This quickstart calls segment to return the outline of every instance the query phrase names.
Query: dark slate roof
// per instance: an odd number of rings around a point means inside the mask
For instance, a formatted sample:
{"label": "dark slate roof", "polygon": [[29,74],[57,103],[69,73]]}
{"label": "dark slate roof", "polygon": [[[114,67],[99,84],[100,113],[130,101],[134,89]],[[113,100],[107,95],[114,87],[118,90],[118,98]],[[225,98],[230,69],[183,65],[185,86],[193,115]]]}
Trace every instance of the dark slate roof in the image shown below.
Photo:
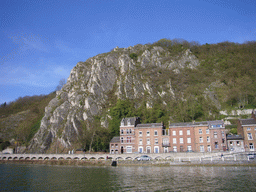
{"label": "dark slate roof", "polygon": [[256,120],[252,118],[250,119],[241,119],[239,120],[242,126],[243,125],[247,125],[256,124]]}
{"label": "dark slate roof", "polygon": [[200,122],[194,122],[193,124],[196,126],[200,126],[200,125],[204,126],[208,126],[208,122],[207,121],[204,121]]}
{"label": "dark slate roof", "polygon": [[[169,128],[174,127],[184,127],[199,126],[206,126],[217,125],[221,125],[219,124],[223,125],[223,122],[222,120],[217,120],[213,121],[207,121],[195,122],[191,122],[175,123],[171,123],[169,126]],[[225,126],[221,127],[223,128]]]}
{"label": "dark slate roof", "polygon": [[223,121],[221,120],[216,120],[214,121],[207,121],[209,125],[216,125],[223,124]]}
{"label": "dark slate roof", "polygon": [[161,123],[149,123],[147,124],[139,124],[135,127],[144,128],[144,127],[147,128],[152,128],[157,127],[161,127],[164,125]]}
{"label": "dark slate roof", "polygon": [[130,125],[133,125],[134,127],[136,120],[141,119],[138,117],[125,117],[127,118],[123,118],[121,121],[121,125],[123,121],[125,127],[126,126],[128,125],[128,121],[130,120]]}
{"label": "dark slate roof", "polygon": [[208,123],[205,121],[201,122],[190,122],[176,123],[171,123],[169,126],[169,128],[174,127],[185,127],[200,126],[201,125],[208,126]]}
{"label": "dark slate roof", "polygon": [[191,122],[186,122],[182,123],[170,123],[169,127],[178,127],[176,126],[181,127],[188,127],[193,126],[193,123]]}
{"label": "dark slate roof", "polygon": [[120,137],[118,136],[116,136],[112,138],[110,142],[111,143],[120,143]]}
{"label": "dark slate roof", "polygon": [[227,135],[227,140],[243,140],[243,137],[240,135]]}

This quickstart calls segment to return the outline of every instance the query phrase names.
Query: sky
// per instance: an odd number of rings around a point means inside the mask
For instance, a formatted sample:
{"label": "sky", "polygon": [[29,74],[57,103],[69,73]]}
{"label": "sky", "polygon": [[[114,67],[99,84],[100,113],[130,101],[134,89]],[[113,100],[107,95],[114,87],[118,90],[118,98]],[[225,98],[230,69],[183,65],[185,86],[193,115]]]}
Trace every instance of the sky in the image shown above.
{"label": "sky", "polygon": [[208,43],[212,44],[227,41],[238,43],[256,40],[256,0],[135,0],[10,0],[0,0],[0,104],[13,101],[20,97],[47,94],[55,90],[61,79],[67,79],[73,67],[80,61],[84,61],[98,54],[108,52],[117,46],[121,48],[142,44],[153,43],[164,38],[171,39],[180,38],[189,41],[196,41],[202,44]]}

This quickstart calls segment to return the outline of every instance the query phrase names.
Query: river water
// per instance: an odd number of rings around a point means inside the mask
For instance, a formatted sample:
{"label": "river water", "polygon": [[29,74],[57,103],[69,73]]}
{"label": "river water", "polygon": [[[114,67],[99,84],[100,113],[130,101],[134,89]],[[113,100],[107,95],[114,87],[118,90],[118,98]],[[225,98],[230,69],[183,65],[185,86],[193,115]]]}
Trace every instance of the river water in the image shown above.
{"label": "river water", "polygon": [[85,191],[256,191],[256,167],[236,167],[232,166],[222,167],[186,167],[182,166],[178,167],[159,167],[145,166],[141,167],[137,166],[101,167],[58,166],[40,165],[34,165],[0,164],[0,191]]}

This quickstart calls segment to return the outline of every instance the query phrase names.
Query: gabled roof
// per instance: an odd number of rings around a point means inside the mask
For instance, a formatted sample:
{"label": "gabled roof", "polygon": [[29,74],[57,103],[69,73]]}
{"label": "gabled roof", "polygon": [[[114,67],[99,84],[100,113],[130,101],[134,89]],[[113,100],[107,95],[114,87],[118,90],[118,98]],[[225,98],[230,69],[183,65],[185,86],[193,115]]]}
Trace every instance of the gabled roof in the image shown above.
{"label": "gabled roof", "polygon": [[252,118],[248,119],[241,119],[239,120],[242,126],[243,125],[251,125],[256,124],[256,120]]}
{"label": "gabled roof", "polygon": [[140,118],[138,117],[125,117],[127,118],[123,118],[121,121],[121,126],[123,123],[123,126],[128,126],[128,122],[130,122],[130,124],[129,125],[133,126],[131,125],[135,126],[136,125],[136,121],[139,122],[140,120]]}
{"label": "gabled roof", "polygon": [[111,143],[120,143],[120,137],[118,136],[116,136],[112,138],[110,142]]}
{"label": "gabled roof", "polygon": [[146,124],[139,124],[135,127],[141,128],[145,127],[146,128],[162,127],[164,125],[161,123],[148,123]]}

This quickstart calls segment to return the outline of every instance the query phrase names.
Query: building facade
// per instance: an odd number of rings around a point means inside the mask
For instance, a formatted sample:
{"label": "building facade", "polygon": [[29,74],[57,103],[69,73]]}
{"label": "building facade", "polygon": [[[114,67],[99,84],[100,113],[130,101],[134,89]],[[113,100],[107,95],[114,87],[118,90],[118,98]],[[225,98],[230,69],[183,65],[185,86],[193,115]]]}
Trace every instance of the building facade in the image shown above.
{"label": "building facade", "polygon": [[195,151],[195,139],[194,135],[195,135],[193,127],[192,128],[193,123],[189,123],[171,123],[169,126],[170,141],[171,141],[170,151],[175,152],[190,152]]}
{"label": "building facade", "polygon": [[245,151],[243,137],[240,135],[227,135],[227,142],[228,150],[234,152],[243,152]]}
{"label": "building facade", "polygon": [[[161,123],[151,123],[147,124],[138,124],[135,129],[135,139],[136,139],[135,143],[135,147],[139,153],[163,153],[167,151],[168,153],[168,144],[167,146],[163,146],[162,143],[164,142],[165,144],[169,143],[168,137],[165,133],[164,125]],[[167,147],[167,149],[165,148],[163,147]]]}
{"label": "building facade", "polygon": [[154,123],[140,124],[140,117],[131,117],[129,118],[123,118],[120,124],[120,137],[115,137],[111,140],[110,145],[110,153],[157,153],[180,152],[211,152],[226,151],[227,145],[225,130],[225,126],[223,121],[210,121],[198,122],[176,123],[169,123],[169,129],[165,129],[164,123]]}
{"label": "building facade", "polygon": [[238,121],[238,125],[237,130],[238,134],[242,136],[244,140],[244,145],[245,151],[255,151],[256,141],[256,122],[255,118],[252,118],[248,119],[239,119]]}

